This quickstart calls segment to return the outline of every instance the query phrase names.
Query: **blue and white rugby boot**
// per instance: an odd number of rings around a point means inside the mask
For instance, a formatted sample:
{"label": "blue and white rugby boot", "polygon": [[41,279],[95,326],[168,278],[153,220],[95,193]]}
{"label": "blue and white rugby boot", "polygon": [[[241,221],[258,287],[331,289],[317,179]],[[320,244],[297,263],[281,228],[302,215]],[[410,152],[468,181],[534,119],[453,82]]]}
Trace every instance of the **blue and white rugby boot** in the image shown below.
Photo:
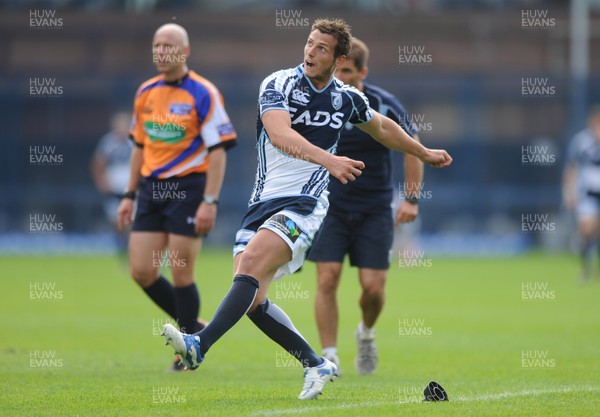
{"label": "blue and white rugby boot", "polygon": [[329,381],[333,381],[338,375],[338,370],[336,365],[332,362],[325,358],[323,358],[324,362],[316,367],[305,368],[304,377],[304,384],[301,392],[297,398],[304,400],[307,399],[316,399],[318,395],[322,395],[322,390],[325,384]]}
{"label": "blue and white rugby boot", "polygon": [[204,355],[201,353],[199,336],[182,333],[175,327],[169,323],[168,323],[163,326],[162,336],[165,336],[167,345],[170,345],[181,358],[181,360],[187,369],[194,370],[198,368],[200,364],[204,359]]}

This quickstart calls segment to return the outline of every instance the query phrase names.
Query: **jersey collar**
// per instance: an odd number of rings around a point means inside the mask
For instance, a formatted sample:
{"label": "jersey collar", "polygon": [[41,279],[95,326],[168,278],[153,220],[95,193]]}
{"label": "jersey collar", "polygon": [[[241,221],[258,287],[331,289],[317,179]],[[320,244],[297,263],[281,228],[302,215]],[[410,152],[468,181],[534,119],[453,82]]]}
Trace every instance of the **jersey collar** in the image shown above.
{"label": "jersey collar", "polygon": [[321,89],[320,90],[316,88],[310,80],[305,74],[303,68],[303,64],[299,64],[296,68],[302,75],[306,80],[313,91],[320,93],[324,91],[330,86],[334,79],[333,75],[328,83]]}

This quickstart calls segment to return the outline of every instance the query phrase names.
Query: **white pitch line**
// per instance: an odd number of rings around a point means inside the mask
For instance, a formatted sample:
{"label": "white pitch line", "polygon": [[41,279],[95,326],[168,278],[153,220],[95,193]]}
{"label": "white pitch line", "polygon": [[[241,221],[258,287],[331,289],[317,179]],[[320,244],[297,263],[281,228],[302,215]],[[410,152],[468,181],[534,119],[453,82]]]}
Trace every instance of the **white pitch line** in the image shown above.
{"label": "white pitch line", "polygon": [[[324,411],[339,410],[396,405],[420,403],[420,400],[410,400],[408,401],[392,401],[366,402],[347,404],[342,404],[331,406],[321,406],[291,409],[278,409],[258,411],[250,415],[254,416],[262,416],[266,417],[282,415],[296,415]],[[512,397],[531,396],[560,393],[600,391],[600,387],[585,386],[587,387],[567,387],[552,389],[526,390],[522,391],[485,394],[478,394],[471,396],[460,396],[452,397],[450,394],[450,402],[463,402],[490,401],[499,400]]]}

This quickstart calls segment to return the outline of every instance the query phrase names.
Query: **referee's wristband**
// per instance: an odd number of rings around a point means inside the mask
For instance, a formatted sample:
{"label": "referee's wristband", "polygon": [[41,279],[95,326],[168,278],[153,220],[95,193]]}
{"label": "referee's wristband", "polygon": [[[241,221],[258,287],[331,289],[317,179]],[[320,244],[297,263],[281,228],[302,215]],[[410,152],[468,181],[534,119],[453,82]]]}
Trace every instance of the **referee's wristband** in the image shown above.
{"label": "referee's wristband", "polygon": [[419,198],[415,195],[405,196],[405,201],[406,201],[411,204],[416,205],[420,204],[419,203]]}
{"label": "referee's wristband", "polygon": [[125,191],[122,195],[122,199],[128,199],[135,200],[136,196],[136,192],[134,191]]}
{"label": "referee's wristband", "polygon": [[202,201],[207,204],[210,205],[218,205],[218,198],[217,200],[214,196],[208,195],[204,195]]}

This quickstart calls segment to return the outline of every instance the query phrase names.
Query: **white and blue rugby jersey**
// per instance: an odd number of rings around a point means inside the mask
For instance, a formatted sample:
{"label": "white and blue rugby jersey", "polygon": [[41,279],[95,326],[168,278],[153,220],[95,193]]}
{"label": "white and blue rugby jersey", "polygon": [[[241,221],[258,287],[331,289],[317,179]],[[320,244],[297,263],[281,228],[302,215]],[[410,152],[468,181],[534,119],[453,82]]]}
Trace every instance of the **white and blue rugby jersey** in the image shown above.
{"label": "white and blue rugby jersey", "polygon": [[296,67],[278,71],[265,78],[260,87],[258,104],[257,133],[258,164],[255,183],[249,205],[275,198],[297,196],[308,196],[327,200],[329,175],[324,167],[289,155],[292,150],[278,149],[273,146],[260,118],[267,111],[275,109],[289,111],[293,129],[314,145],[335,154],[340,132],[346,123],[358,124],[368,122],[373,116],[368,100],[362,93],[355,88],[344,84],[335,77],[322,89],[318,91],[303,73],[303,64]]}
{"label": "white and blue rugby jersey", "polygon": [[578,174],[577,183],[579,192],[585,194],[589,191],[596,193],[600,192],[600,142],[594,138],[593,134],[589,129],[585,129],[574,136],[568,150],[568,158],[569,162],[577,164],[578,168]]}

